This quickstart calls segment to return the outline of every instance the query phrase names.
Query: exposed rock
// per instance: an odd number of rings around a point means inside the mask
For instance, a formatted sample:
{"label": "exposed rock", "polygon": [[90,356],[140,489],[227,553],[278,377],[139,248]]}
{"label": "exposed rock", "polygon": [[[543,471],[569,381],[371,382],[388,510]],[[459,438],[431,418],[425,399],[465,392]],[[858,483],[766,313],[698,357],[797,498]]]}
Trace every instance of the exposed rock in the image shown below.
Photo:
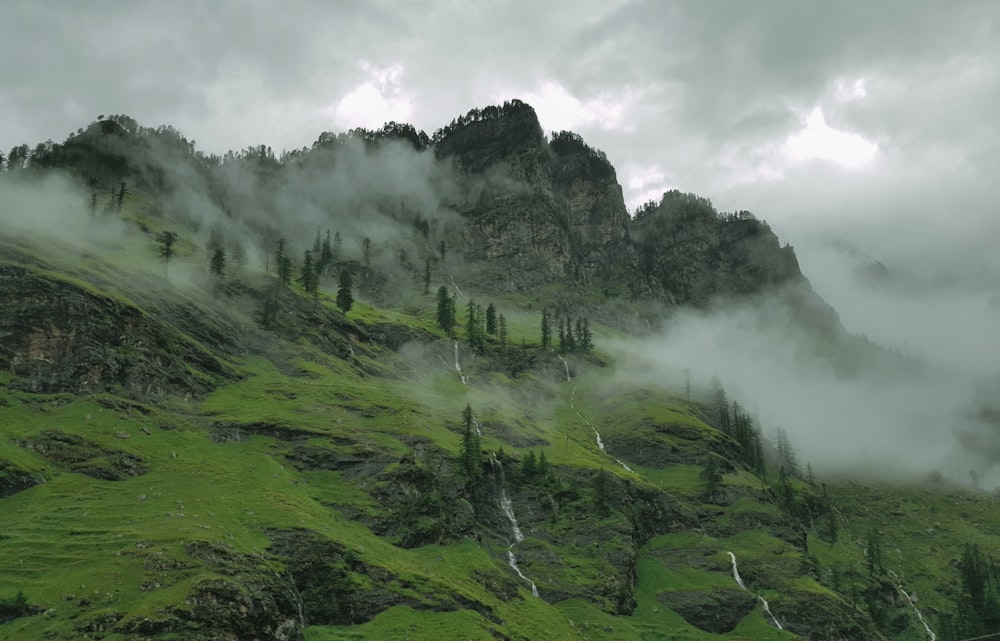
{"label": "exposed rock", "polygon": [[0,300],[4,300],[4,310],[0,317],[0,337],[6,349],[0,350],[0,369],[6,369],[19,376],[30,391],[87,393],[118,388],[134,398],[161,397],[167,395],[203,394],[210,389],[212,380],[232,376],[231,371],[212,354],[161,322],[120,300],[100,295],[69,282],[44,276],[22,267],[0,264]]}
{"label": "exposed rock", "polygon": [[44,431],[37,436],[17,442],[23,447],[40,454],[65,470],[84,474],[100,480],[118,481],[144,474],[149,470],[144,459],[124,451],[104,447],[78,436],[53,429]]}
{"label": "exposed rock", "polygon": [[772,612],[782,623],[785,628],[791,632],[815,641],[830,639],[843,639],[847,641],[878,641],[884,638],[873,625],[870,619],[844,601],[838,596],[828,592],[813,592],[784,588],[779,595],[769,600]]}
{"label": "exposed rock", "polygon": [[750,613],[756,601],[751,594],[736,587],[716,587],[697,590],[686,590],[666,592],[657,595],[659,600],[685,619],[688,623],[705,631],[718,634],[724,634],[732,631],[745,616]]}
{"label": "exposed rock", "polygon": [[9,462],[0,460],[0,499],[2,499],[40,484],[42,480],[40,476],[34,475],[20,468]]}

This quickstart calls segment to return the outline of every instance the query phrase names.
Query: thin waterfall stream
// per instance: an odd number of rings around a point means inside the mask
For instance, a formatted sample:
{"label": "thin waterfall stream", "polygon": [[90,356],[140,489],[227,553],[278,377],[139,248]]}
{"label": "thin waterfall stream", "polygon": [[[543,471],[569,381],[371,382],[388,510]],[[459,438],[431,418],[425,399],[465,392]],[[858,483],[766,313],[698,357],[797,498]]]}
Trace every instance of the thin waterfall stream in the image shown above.
{"label": "thin waterfall stream", "polygon": [[514,540],[507,549],[508,564],[520,578],[530,585],[531,592],[534,597],[540,598],[536,584],[522,572],[518,565],[513,549],[516,544],[524,540],[524,534],[520,528],[514,512],[512,503],[505,489],[505,479],[501,462],[496,458],[495,454],[491,454],[490,462],[496,473],[499,488],[499,504],[503,512],[510,523]]}
{"label": "thin waterfall stream", "polygon": [[[736,557],[734,553],[730,551],[726,553],[731,557],[732,572],[733,577],[738,586],[745,591],[752,593],[745,585],[739,573]],[[769,604],[765,598],[759,594],[755,594],[756,598],[761,602],[764,611],[778,629],[784,630],[780,623],[770,610]]]}

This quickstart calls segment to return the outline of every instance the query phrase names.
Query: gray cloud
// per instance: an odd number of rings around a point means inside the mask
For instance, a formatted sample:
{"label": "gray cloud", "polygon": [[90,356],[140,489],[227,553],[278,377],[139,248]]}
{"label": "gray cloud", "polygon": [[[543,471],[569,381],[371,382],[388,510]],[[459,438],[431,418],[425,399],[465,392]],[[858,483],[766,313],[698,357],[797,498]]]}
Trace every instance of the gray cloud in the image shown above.
{"label": "gray cloud", "polygon": [[[806,274],[844,315],[848,329],[894,344],[917,342],[910,347],[955,365],[946,353],[969,354],[976,343],[997,344],[991,328],[1000,264],[994,245],[1000,231],[992,185],[998,172],[1000,79],[1000,5],[990,0],[892,0],[720,2],[680,1],[493,2],[284,2],[127,2],[123,0],[30,2],[25,0],[0,5],[0,148],[64,136],[102,113],[127,113],[146,125],[173,124],[211,153],[265,142],[277,150],[310,144],[320,132],[358,125],[364,111],[340,109],[342,99],[361,88],[384,97],[386,113],[431,131],[472,107],[533,94],[544,127],[568,123],[614,162],[631,205],[673,187],[710,197],[721,210],[751,209],[797,246]],[[790,157],[784,145],[817,106],[831,128],[858,134],[879,147],[873,161],[859,170]],[[825,248],[837,238],[934,288],[882,297],[853,282],[847,259]],[[962,327],[962,341],[949,343],[930,320]],[[931,308],[939,311],[909,325],[906,319]],[[973,372],[988,371],[977,360]]]}

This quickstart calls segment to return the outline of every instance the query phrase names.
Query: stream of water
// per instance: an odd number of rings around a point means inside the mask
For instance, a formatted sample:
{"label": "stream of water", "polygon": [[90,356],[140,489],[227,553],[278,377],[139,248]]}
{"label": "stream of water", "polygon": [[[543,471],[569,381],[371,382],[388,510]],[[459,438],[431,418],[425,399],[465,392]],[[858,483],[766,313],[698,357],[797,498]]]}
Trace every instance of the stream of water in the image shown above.
{"label": "stream of water", "polygon": [[[726,553],[731,557],[732,572],[733,577],[738,586],[745,591],[749,592],[744,583],[739,573],[736,557],[732,551]],[[763,596],[759,595],[755,595],[762,605],[764,611],[778,629],[784,630],[780,623],[770,610],[769,604]]]}
{"label": "stream of water", "polygon": [[496,472],[499,488],[499,505],[510,523],[514,540],[509,546],[507,552],[508,564],[520,578],[529,584],[533,596],[540,597],[536,584],[522,572],[517,563],[516,555],[513,551],[514,545],[524,540],[524,536],[516,518],[511,501],[506,492],[502,465],[495,455],[491,454],[490,464]]}
{"label": "stream of water", "polygon": [[467,377],[462,373],[462,369],[460,364],[459,355],[459,345],[457,340],[453,341],[454,345],[454,365],[455,369],[458,374],[462,384],[467,384]]}

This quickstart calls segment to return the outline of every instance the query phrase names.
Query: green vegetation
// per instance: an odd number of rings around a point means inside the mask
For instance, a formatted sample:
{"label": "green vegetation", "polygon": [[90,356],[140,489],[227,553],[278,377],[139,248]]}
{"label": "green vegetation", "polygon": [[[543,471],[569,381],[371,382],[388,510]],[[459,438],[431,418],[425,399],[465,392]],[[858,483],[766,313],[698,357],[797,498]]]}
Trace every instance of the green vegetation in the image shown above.
{"label": "green vegetation", "polygon": [[[995,628],[1000,617],[996,556],[1000,517],[991,496],[944,485],[895,487],[804,473],[787,433],[768,443],[754,417],[717,383],[704,398],[687,378],[683,387],[615,377],[615,341],[632,320],[642,327],[650,308],[612,291],[615,272],[587,272],[570,253],[562,265],[575,281],[551,284],[536,260],[498,277],[493,266],[463,260],[465,228],[392,197],[365,204],[394,234],[373,234],[365,227],[296,235],[261,224],[242,240],[210,229],[208,243],[171,198],[170,177],[151,170],[125,185],[117,140],[129,134],[191,154],[187,141],[171,130],[142,130],[126,117],[112,117],[59,148],[48,162],[75,149],[91,159],[78,170],[96,185],[81,205],[90,221],[114,222],[115,235],[71,243],[3,230],[0,292],[10,304],[1,311],[0,434],[0,636],[5,638],[204,639],[450,639],[575,640],[924,639],[918,611],[949,641]],[[217,160],[194,157],[201,172],[213,177],[237,167],[277,190],[282,167],[330,170],[358,144],[368,153],[389,142],[457,154],[456,165],[482,169],[474,152],[484,145],[528,145],[527,155],[545,142],[529,106],[516,102],[467,114],[430,138],[404,125],[320,137],[313,149],[277,158],[263,145]],[[768,245],[765,226],[747,215],[719,216],[706,200],[674,192],[638,213],[647,231],[635,254],[678,300],[697,300],[703,273],[678,262],[689,248],[670,233],[692,222],[690,245],[709,238],[719,260],[740,241],[725,235],[738,229]],[[555,181],[574,166],[611,181],[607,160],[573,134],[559,132],[551,141]],[[456,206],[465,218],[484,217],[507,196],[484,189]],[[752,266],[728,263],[720,282],[749,292]],[[257,205],[213,193],[206,199],[228,216]],[[508,136],[489,129],[507,117],[533,125]],[[14,172],[30,171],[29,152],[12,149]],[[788,253],[781,251],[774,278],[790,277]],[[576,242],[569,204],[558,228]],[[304,251],[294,284],[292,254]]]}

